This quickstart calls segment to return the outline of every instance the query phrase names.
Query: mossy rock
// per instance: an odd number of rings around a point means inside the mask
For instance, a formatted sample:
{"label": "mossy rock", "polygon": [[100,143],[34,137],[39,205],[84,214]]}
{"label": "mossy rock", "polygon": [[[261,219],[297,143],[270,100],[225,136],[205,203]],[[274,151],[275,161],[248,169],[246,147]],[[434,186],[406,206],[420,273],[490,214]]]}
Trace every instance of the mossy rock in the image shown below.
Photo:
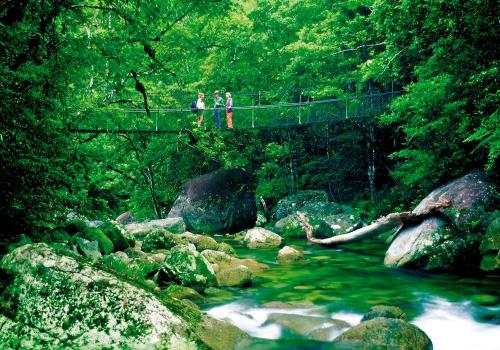
{"label": "mossy rock", "polygon": [[280,220],[293,213],[307,204],[314,202],[328,202],[328,196],[326,192],[322,191],[310,190],[301,191],[281,199],[273,209],[273,218],[276,220]]}
{"label": "mossy rock", "polygon": [[129,247],[130,246],[128,241],[121,231],[118,227],[111,223],[107,223],[101,227],[100,228],[106,236],[110,239],[113,244],[114,248],[114,251],[122,251]]}
{"label": "mossy rock", "polygon": [[101,258],[102,256],[101,252],[99,248],[99,243],[96,241],[90,241],[80,237],[74,235],[73,240],[76,243],[77,249],[84,256],[88,258],[93,260]]}
{"label": "mossy rock", "polygon": [[129,258],[124,252],[118,252],[102,257],[101,261],[102,263],[102,268],[124,278],[142,283],[146,280],[154,277],[161,267],[160,263],[151,258],[144,257],[138,258]]}
{"label": "mossy rock", "polygon": [[60,230],[61,229],[65,231],[71,235],[73,235],[79,232],[84,232],[87,228],[87,224],[85,221],[78,219],[75,219],[67,221],[60,226]]}
{"label": "mossy rock", "polygon": [[367,321],[373,319],[377,317],[381,317],[399,319],[405,321],[407,320],[407,316],[401,308],[395,306],[377,305],[371,308],[369,312],[364,315],[361,321]]}
{"label": "mossy rock", "polygon": [[190,244],[191,245],[177,246],[171,249],[167,255],[164,263],[162,269],[168,280],[190,287],[198,291],[202,291],[206,288],[217,284],[216,276],[209,262],[199,253],[195,249],[194,245]]}
{"label": "mossy rock", "polygon": [[277,261],[281,264],[283,264],[292,263],[296,261],[303,260],[304,258],[303,254],[299,251],[291,247],[287,246],[284,246],[278,253],[277,257]]}
{"label": "mossy rock", "polygon": [[236,256],[236,252],[234,248],[230,245],[226,243],[222,242],[223,243],[219,243],[218,248],[217,250],[225,253],[232,256]]}
{"label": "mossy rock", "polygon": [[104,233],[101,229],[93,228],[87,228],[84,234],[84,238],[90,241],[97,241],[99,246],[99,249],[102,254],[109,254],[113,252],[114,251],[114,247],[113,243]]}
{"label": "mossy rock", "polygon": [[67,243],[71,241],[71,237],[67,232],[63,231],[56,231],[51,234],[51,240],[52,242],[61,243]]}
{"label": "mossy rock", "polygon": [[[318,238],[326,238],[350,232],[363,226],[359,214],[341,212],[344,210],[342,206],[332,202],[309,203],[299,210],[305,214],[313,230],[313,235]],[[298,238],[306,238],[306,232],[302,223],[296,212],[282,219],[275,223],[275,228],[278,229],[283,237]]]}
{"label": "mossy rock", "polygon": [[187,232],[180,235],[178,235],[182,238],[186,239],[188,242],[193,244],[199,252],[200,252],[206,249],[217,250],[218,250],[219,244],[216,240],[209,236],[197,234],[194,234],[190,232]]}
{"label": "mossy rock", "polygon": [[150,252],[154,250],[163,249],[169,249],[175,246],[176,244],[172,234],[166,231],[160,230],[156,230],[147,234],[144,239],[142,243],[142,250],[145,252]]}
{"label": "mossy rock", "polygon": [[193,289],[185,286],[177,285],[170,285],[167,289],[162,292],[167,294],[172,297],[183,300],[186,299],[191,301],[197,304],[205,302],[206,298],[199,293]]}
{"label": "mossy rock", "polygon": [[349,345],[353,348],[374,349],[423,350],[430,350],[433,348],[432,343],[428,336],[419,328],[409,323],[399,319],[378,317],[373,319],[363,322],[345,332],[335,339],[335,344],[338,344],[340,349],[344,345]]}
{"label": "mossy rock", "polygon": [[0,313],[0,339],[3,348],[38,349],[99,349],[103,347],[113,349],[234,349],[239,347],[239,343],[248,338],[242,331],[224,321],[212,319],[191,304],[185,303],[167,296],[159,297],[149,291],[128,282],[72,256],[63,255],[45,244],[30,244],[19,248],[3,257],[0,262],[0,268],[11,276],[3,296],[16,302],[12,317]]}
{"label": "mossy rock", "polygon": [[245,286],[251,284],[252,273],[249,268],[243,265],[240,265],[235,267],[222,269],[216,273],[217,281],[220,286],[234,287],[237,286]]}

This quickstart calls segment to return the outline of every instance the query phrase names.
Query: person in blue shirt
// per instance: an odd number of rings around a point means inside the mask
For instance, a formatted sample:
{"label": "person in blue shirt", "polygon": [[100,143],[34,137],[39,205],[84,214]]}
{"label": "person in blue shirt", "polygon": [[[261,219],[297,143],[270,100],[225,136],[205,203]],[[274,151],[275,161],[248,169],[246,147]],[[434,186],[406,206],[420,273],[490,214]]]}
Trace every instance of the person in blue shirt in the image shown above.
{"label": "person in blue shirt", "polygon": [[215,126],[217,129],[221,129],[221,108],[224,104],[223,98],[219,96],[219,91],[215,91],[214,94],[214,118]]}

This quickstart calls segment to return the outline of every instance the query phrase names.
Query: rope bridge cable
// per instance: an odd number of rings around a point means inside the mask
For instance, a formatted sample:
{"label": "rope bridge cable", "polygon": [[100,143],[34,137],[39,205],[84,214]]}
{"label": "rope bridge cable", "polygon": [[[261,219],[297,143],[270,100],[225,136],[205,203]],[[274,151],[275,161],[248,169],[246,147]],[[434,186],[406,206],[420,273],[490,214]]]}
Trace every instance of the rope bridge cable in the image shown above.
{"label": "rope bridge cable", "polygon": [[[387,106],[394,97],[401,95],[402,91],[391,92],[344,98],[337,98],[314,101],[294,102],[277,104],[238,106],[233,107],[235,113],[233,118],[236,129],[250,129],[283,128],[298,125],[308,125],[335,122],[346,120],[373,117],[386,111]],[[114,125],[120,125],[119,115],[134,113],[138,115],[135,120],[125,117],[123,121],[128,127],[116,126],[116,129],[100,128],[96,125],[89,127],[82,126],[70,128],[70,132],[78,133],[127,134],[162,134],[175,133],[193,126],[195,116],[189,108],[151,108],[150,113],[156,116],[156,120],[142,117],[146,113],[145,109],[116,109],[99,110],[99,114],[108,113],[112,114]],[[204,124],[213,124],[212,115],[213,108],[206,108]],[[168,117],[158,119],[160,113]],[[185,113],[190,113],[193,117],[186,118]],[[222,114],[222,120],[226,119]]]}

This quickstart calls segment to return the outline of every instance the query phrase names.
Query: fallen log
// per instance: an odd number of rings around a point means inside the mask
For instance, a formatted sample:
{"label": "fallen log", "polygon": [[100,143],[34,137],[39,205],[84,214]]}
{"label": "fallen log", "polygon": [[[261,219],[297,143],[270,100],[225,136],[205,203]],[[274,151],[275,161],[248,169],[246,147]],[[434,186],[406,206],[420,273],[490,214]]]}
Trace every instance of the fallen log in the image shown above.
{"label": "fallen log", "polygon": [[415,224],[428,217],[441,213],[443,209],[452,205],[451,201],[442,195],[437,202],[429,205],[425,208],[417,212],[412,211],[396,213],[392,213],[378,219],[369,225],[348,233],[323,239],[313,237],[313,229],[306,218],[304,213],[298,211],[297,213],[306,232],[308,241],[315,243],[326,245],[335,245],[353,243],[375,236],[382,234],[396,227],[400,228],[406,224]]}

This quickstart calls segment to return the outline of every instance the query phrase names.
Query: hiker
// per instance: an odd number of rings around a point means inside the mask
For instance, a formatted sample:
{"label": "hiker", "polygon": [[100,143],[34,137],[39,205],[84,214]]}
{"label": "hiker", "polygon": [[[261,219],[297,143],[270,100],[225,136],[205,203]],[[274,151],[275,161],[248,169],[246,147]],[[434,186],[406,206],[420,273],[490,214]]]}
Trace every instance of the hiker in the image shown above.
{"label": "hiker", "polygon": [[204,98],[205,97],[203,93],[199,93],[198,95],[198,99],[196,103],[196,107],[198,111],[198,120],[197,124],[199,128],[204,118],[203,113],[205,109]]}
{"label": "hiker", "polygon": [[232,117],[233,109],[233,100],[230,92],[226,92],[226,105],[225,103],[226,111],[226,117],[228,129],[233,129]]}
{"label": "hiker", "polygon": [[224,103],[222,97],[220,97],[219,92],[220,91],[215,91],[214,94],[214,118],[215,126],[217,129],[221,129],[221,109],[220,109]]}

